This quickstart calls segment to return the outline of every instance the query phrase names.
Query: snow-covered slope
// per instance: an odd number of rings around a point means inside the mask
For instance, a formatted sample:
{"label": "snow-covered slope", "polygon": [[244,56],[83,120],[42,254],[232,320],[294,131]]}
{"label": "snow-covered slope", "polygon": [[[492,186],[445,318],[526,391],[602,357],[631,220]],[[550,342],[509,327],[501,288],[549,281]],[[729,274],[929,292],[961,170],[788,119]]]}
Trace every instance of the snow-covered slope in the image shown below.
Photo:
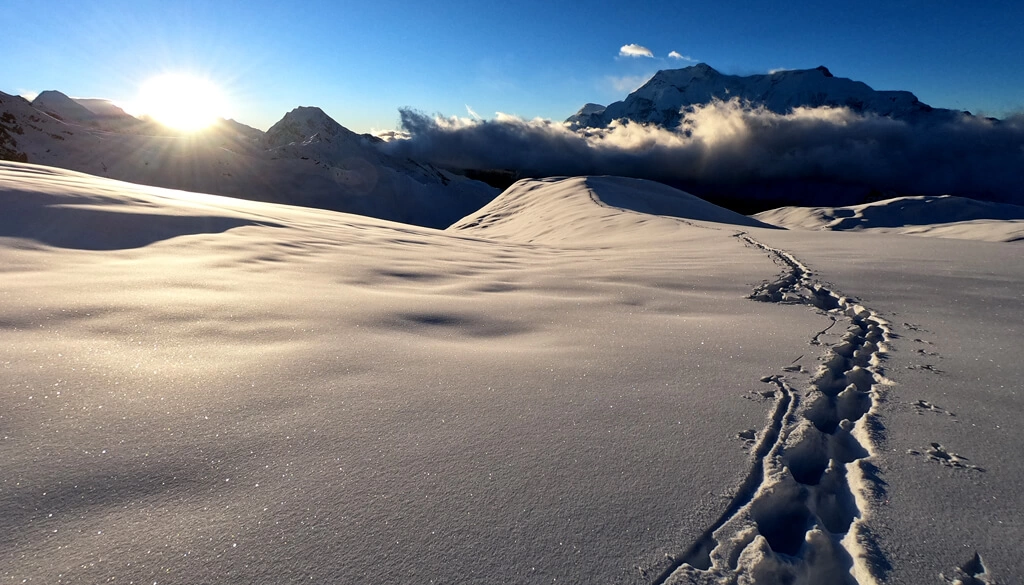
{"label": "snow-covered slope", "polygon": [[109,100],[98,98],[71,98],[77,103],[81,105],[98,116],[110,118],[125,118],[131,116],[120,107]]}
{"label": "snow-covered slope", "polygon": [[789,70],[760,75],[742,76],[721,74],[704,63],[680,69],[659,71],[645,84],[622,101],[612,103],[602,110],[595,104],[589,104],[567,120],[573,127],[602,127],[621,119],[673,128],[680,123],[680,110],[688,106],[735,98],[763,106],[776,113],[786,113],[797,107],[844,106],[858,113],[869,113],[916,122],[929,120],[944,121],[961,113],[950,110],[934,109],[918,100],[912,93],[904,91],[876,91],[864,83],[834,76],[825,66],[807,70]]}
{"label": "snow-covered slope", "polygon": [[986,202],[952,196],[918,196],[896,198],[860,205],[844,207],[786,207],[765,211],[752,216],[763,222],[788,229],[833,230],[869,230],[873,232],[885,231],[908,234],[999,242],[1024,240],[1024,206]]}
{"label": "snow-covered slope", "polygon": [[[1024,412],[1020,350],[1024,343],[1024,258],[1016,244],[911,237],[880,233],[870,235],[825,231],[779,230],[757,234],[764,242],[793,254],[838,289],[853,295],[890,323],[893,331],[882,361],[888,381],[883,388],[885,402],[874,407],[870,435],[879,439],[865,474],[855,480],[869,487],[867,523],[873,536],[875,578],[863,577],[857,583],[1024,584],[1024,561],[1018,543],[1024,541],[1024,507],[1019,485],[1024,481],[1024,460],[1018,454],[1024,431],[1018,422]],[[820,339],[828,344],[847,334],[841,322]]]}
{"label": "snow-covered slope", "polygon": [[[0,580],[13,582],[350,583],[668,583],[825,584],[1021,582],[1024,514],[1017,488],[1024,479],[1021,379],[1023,258],[1013,245],[759,228],[743,217],[711,222],[697,201],[651,190],[652,184],[601,177],[519,183],[489,225],[439,231],[351,215],[147,187],[46,167],[0,162],[0,462]],[[684,219],[629,211],[670,201]]]}
{"label": "snow-covered slope", "polygon": [[[22,99],[0,93],[0,148],[6,148],[4,158],[57,166],[106,177],[158,186],[343,211],[420,225],[444,227],[487,203],[498,191],[484,184],[406,159],[397,159],[377,151],[378,138],[351,133],[317,108],[297,108],[265,133],[226,119],[202,133],[184,136],[166,132],[150,133],[133,128],[130,132],[114,132],[91,123],[82,125],[51,117]],[[49,96],[45,101],[66,102],[85,110],[69,98],[62,100]]]}
{"label": "snow-covered slope", "polygon": [[[820,327],[821,318],[800,307],[773,307],[745,299],[750,282],[772,277],[777,268],[768,258],[739,244],[730,231],[695,227],[667,218],[625,213],[623,223],[672,224],[674,232],[658,240],[587,249],[494,241],[349,215],[142,187],[48,168],[2,163],[0,167],[0,325],[4,402],[0,448],[0,579],[95,582],[107,580],[244,583],[597,582],[645,582],[726,508],[725,494],[749,471],[749,454],[738,432],[762,428],[774,405],[759,379],[805,350],[806,332]],[[795,326],[776,330],[779,313]]]}

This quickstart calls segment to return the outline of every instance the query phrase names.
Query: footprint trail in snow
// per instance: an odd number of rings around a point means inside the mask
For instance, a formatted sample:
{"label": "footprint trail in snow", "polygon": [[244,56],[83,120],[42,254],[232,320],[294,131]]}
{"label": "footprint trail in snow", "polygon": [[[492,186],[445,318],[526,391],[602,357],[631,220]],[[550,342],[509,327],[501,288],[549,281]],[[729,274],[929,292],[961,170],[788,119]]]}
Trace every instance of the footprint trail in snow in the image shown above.
{"label": "footprint trail in snow", "polygon": [[778,280],[759,286],[749,298],[757,301],[809,305],[824,312],[834,323],[813,337],[812,345],[819,345],[822,334],[846,329],[839,342],[829,346],[806,391],[795,389],[782,375],[768,376],[761,381],[773,385],[777,405],[753,452],[753,467],[723,514],[686,552],[670,558],[670,564],[653,580],[654,585],[740,583],[754,585],[775,583],[864,585],[875,583],[887,566],[868,528],[869,502],[878,496],[877,468],[869,461],[882,428],[875,412],[886,380],[880,363],[892,334],[891,325],[870,309],[814,281],[810,270],[787,252],[767,246],[742,233],[737,235],[745,244],[766,252],[787,270]]}

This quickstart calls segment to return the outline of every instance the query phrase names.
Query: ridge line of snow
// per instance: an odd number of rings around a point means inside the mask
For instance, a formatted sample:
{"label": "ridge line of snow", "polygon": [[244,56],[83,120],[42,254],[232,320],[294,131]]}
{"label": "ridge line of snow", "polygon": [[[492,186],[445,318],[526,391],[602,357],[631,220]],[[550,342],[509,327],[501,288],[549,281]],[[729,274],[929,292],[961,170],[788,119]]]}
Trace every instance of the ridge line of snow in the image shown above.
{"label": "ridge line of snow", "polygon": [[674,220],[692,227],[715,230],[720,230],[720,228],[699,224],[687,219],[676,216],[670,215],[652,214],[634,210],[623,207],[614,206],[605,202],[600,199],[592,188],[589,183],[585,183],[584,187],[588,195],[597,206],[615,211],[644,216],[654,215]]}

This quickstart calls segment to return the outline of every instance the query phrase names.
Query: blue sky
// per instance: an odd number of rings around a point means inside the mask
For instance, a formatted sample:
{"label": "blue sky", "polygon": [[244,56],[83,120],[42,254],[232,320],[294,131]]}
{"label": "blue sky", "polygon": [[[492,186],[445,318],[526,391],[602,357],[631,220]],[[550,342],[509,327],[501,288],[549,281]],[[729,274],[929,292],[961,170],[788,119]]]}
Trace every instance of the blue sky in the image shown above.
{"label": "blue sky", "polygon": [[[467,116],[467,106],[485,118],[499,111],[528,118],[564,119],[586,102],[609,103],[623,97],[657,69],[683,67],[691,62],[667,57],[671,51],[731,74],[762,73],[772,69],[828,66],[834,74],[866,82],[876,89],[907,89],[931,105],[1001,116],[1024,109],[1024,1],[976,3],[901,1],[843,3],[838,7],[816,2],[632,2],[601,0],[585,3],[532,1],[487,2],[311,1],[304,2],[211,0],[199,2],[113,1],[88,0],[19,2],[4,0],[5,12],[23,13],[24,25],[5,27],[5,58],[0,70],[0,91],[25,94],[54,88],[76,97],[105,97],[118,101],[132,101],[142,81],[164,71],[187,71],[213,78],[228,93],[235,119],[265,129],[296,105],[316,105],[353,131],[395,128],[399,107],[410,106],[429,113]],[[655,57],[622,57],[618,52],[628,43],[647,47]]]}

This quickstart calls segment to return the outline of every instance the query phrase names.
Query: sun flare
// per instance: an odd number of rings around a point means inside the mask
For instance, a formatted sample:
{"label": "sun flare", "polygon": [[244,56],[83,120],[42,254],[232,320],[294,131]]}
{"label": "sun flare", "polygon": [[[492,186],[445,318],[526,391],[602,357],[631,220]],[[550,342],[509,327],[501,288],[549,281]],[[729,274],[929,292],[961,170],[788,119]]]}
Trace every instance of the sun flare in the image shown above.
{"label": "sun flare", "polygon": [[138,109],[162,124],[181,131],[192,132],[204,129],[214,123],[219,117],[224,116],[227,106],[223,91],[213,82],[205,78],[189,74],[177,73],[169,73],[150,78],[140,86]]}

